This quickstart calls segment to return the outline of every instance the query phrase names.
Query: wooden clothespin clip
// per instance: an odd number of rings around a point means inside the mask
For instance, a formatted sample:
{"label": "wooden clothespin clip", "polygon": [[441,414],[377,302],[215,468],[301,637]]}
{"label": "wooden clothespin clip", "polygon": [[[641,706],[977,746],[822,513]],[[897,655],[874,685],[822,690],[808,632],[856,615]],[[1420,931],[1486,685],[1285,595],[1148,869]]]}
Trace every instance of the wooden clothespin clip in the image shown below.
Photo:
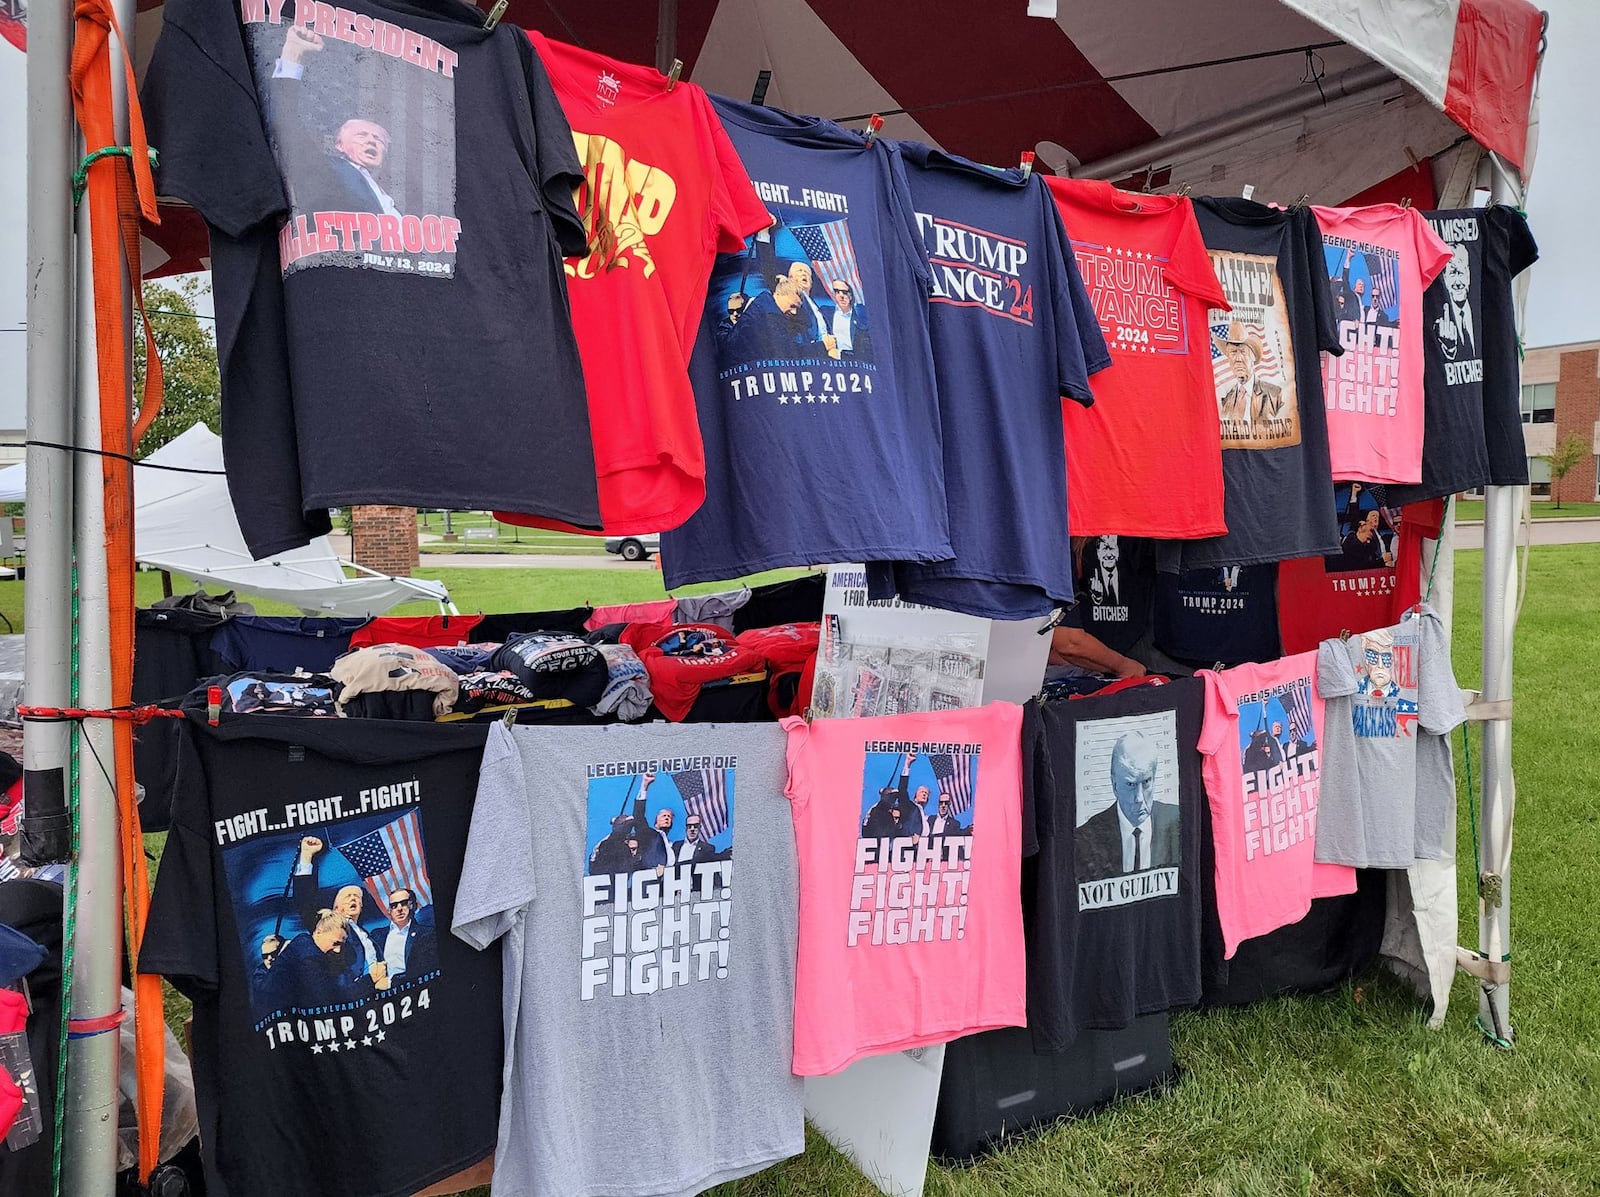
{"label": "wooden clothespin clip", "polygon": [[673,91],[679,82],[684,65],[682,59],[674,58],[668,73],[666,89],[669,92]]}
{"label": "wooden clothespin clip", "polygon": [[500,721],[502,726],[509,730],[516,725],[518,710],[514,707],[509,707],[502,715]]}
{"label": "wooden clothespin clip", "polygon": [[496,0],[485,19],[483,28],[490,31],[494,30],[505,13],[508,6],[508,0]]}
{"label": "wooden clothespin clip", "polygon": [[1346,628],[1341,630],[1339,634],[1339,639],[1343,642],[1348,642],[1352,634],[1350,630]]}
{"label": "wooden clothespin clip", "polygon": [[1179,189],[1177,193],[1179,198],[1187,198],[1191,192],[1193,184],[1186,182]]}
{"label": "wooden clothespin clip", "polygon": [[1309,202],[1309,194],[1302,194],[1291,206],[1290,211],[1297,212],[1304,208]]}
{"label": "wooden clothespin clip", "polygon": [[1036,160],[1036,153],[1032,151],[1024,151],[1021,155],[1020,164],[1019,168],[1023,179],[1026,180],[1030,177]]}
{"label": "wooden clothespin clip", "polygon": [[881,115],[875,113],[870,116],[865,134],[866,143],[871,146],[883,127],[884,121]]}

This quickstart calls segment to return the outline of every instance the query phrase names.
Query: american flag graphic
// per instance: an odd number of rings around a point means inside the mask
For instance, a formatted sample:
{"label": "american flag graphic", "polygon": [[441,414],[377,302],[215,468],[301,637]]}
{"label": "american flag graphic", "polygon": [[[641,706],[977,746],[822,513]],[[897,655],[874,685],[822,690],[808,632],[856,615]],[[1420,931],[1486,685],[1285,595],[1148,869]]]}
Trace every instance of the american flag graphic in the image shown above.
{"label": "american flag graphic", "polygon": [[850,285],[856,302],[862,302],[863,298],[853,246],[848,233],[847,221],[841,220],[824,224],[791,226],[790,231],[812,262],[815,271],[829,291],[838,281]]}
{"label": "american flag graphic", "polygon": [[[1259,323],[1248,322],[1243,324],[1244,334],[1263,347],[1263,354],[1257,366],[1257,377],[1281,386],[1284,378],[1276,346],[1266,332],[1265,326]],[[1219,395],[1232,389],[1237,381],[1231,364],[1216,346],[1217,340],[1226,338],[1229,328],[1228,313],[1220,313],[1223,317],[1220,323],[1214,320],[1209,324],[1213,334],[1212,357],[1215,391]]]}
{"label": "american flag graphic", "polygon": [[1297,741],[1312,745],[1316,745],[1316,740],[1310,692],[1310,683],[1306,682],[1296,686],[1284,694],[1281,700],[1288,714],[1292,736]]}
{"label": "american flag graphic", "polygon": [[702,822],[705,836],[713,839],[729,827],[730,815],[725,770],[698,770],[670,774],[688,813],[698,815]]}
{"label": "american flag graphic", "polygon": [[1365,254],[1366,264],[1372,280],[1374,301],[1379,308],[1397,311],[1399,304],[1398,254]]}
{"label": "american flag graphic", "polygon": [[338,849],[362,878],[366,889],[383,912],[388,915],[388,896],[395,890],[404,888],[413,892],[419,907],[432,904],[431,892],[417,811],[411,811],[393,820],[377,830],[342,845]]}
{"label": "american flag graphic", "polygon": [[940,784],[941,791],[949,793],[952,800],[952,810],[955,815],[961,815],[972,808],[974,795],[974,757],[970,755],[951,756],[947,753],[929,757],[930,765]]}

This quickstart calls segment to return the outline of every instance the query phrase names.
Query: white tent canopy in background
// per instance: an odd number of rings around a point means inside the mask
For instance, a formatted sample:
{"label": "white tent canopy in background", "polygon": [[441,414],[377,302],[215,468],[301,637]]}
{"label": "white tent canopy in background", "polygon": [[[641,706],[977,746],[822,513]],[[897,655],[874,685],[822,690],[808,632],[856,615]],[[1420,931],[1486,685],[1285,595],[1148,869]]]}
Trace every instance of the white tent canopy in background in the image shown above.
{"label": "white tent canopy in background", "polygon": [[[220,437],[198,423],[135,466],[135,554],[142,564],[295,606],[309,613],[345,616],[378,615],[402,603],[422,600],[448,603],[448,592],[440,582],[369,574],[349,578],[326,537],[320,537],[304,547],[254,562],[245,546],[227,490]],[[26,501],[25,464],[0,471],[0,502]],[[188,473],[179,470],[217,471],[213,473]],[[150,464],[178,469],[151,469]]]}

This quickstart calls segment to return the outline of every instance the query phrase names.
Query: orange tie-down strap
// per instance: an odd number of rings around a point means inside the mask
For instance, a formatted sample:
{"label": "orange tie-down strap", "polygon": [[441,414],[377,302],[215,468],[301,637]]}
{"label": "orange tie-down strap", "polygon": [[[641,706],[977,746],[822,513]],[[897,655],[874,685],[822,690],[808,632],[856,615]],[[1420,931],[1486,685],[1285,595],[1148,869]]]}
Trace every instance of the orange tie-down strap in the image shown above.
{"label": "orange tie-down strap", "polygon": [[[148,319],[144,321],[147,353],[146,387],[136,428],[131,426],[127,408],[126,343],[127,312],[122,299],[121,268],[124,261],[142,319],[144,310],[140,288],[139,217],[159,223],[148,148],[131,61],[109,0],[76,0],[74,39],[70,75],[75,112],[87,156],[117,145],[112,95],[113,63],[109,35],[116,33],[128,94],[129,156],[107,155],[88,162],[87,174],[100,415],[110,633],[111,705],[130,705],[133,661],[134,567],[131,454],[134,445],[160,409],[163,377]],[[147,1179],[157,1164],[163,1093],[163,1004],[159,977],[134,974],[139,1174]],[[148,880],[133,775],[131,721],[114,722],[115,776],[120,823],[128,948],[135,956],[143,937],[149,904]]]}

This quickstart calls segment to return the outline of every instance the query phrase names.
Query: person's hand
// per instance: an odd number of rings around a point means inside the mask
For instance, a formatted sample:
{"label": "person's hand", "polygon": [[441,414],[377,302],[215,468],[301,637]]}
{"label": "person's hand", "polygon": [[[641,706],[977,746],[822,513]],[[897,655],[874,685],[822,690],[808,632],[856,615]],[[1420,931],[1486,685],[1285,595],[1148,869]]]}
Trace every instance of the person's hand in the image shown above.
{"label": "person's hand", "polygon": [[839,359],[841,356],[838,346],[836,337],[830,334],[826,334],[821,338],[826,351],[831,358]]}
{"label": "person's hand", "polygon": [[291,27],[286,37],[281,57],[285,63],[302,64],[305,54],[322,52],[325,44],[322,36],[303,27],[297,25]]}
{"label": "person's hand", "polygon": [[641,789],[645,788],[652,784],[657,774],[653,771],[649,771],[641,774]]}
{"label": "person's hand", "polygon": [[655,874],[658,879],[664,875],[665,870],[665,866],[657,865],[654,869]]}
{"label": "person's hand", "polygon": [[392,983],[387,973],[387,967],[385,962],[379,961],[371,965],[368,970],[368,974],[377,990],[387,990]]}
{"label": "person's hand", "polygon": [[1351,500],[1353,501],[1358,498],[1361,493],[1363,488],[1361,482],[1351,482]]}
{"label": "person's hand", "polygon": [[325,847],[323,840],[315,836],[304,836],[300,842],[300,861],[304,864],[309,864],[317,854],[323,851]]}
{"label": "person's hand", "polygon": [[1116,676],[1120,679],[1145,677],[1147,674],[1146,666],[1129,658],[1124,658],[1117,670]]}
{"label": "person's hand", "polygon": [[1455,322],[1448,316],[1440,316],[1435,323],[1436,335],[1447,357],[1453,355],[1457,347],[1458,339],[1458,332]]}

